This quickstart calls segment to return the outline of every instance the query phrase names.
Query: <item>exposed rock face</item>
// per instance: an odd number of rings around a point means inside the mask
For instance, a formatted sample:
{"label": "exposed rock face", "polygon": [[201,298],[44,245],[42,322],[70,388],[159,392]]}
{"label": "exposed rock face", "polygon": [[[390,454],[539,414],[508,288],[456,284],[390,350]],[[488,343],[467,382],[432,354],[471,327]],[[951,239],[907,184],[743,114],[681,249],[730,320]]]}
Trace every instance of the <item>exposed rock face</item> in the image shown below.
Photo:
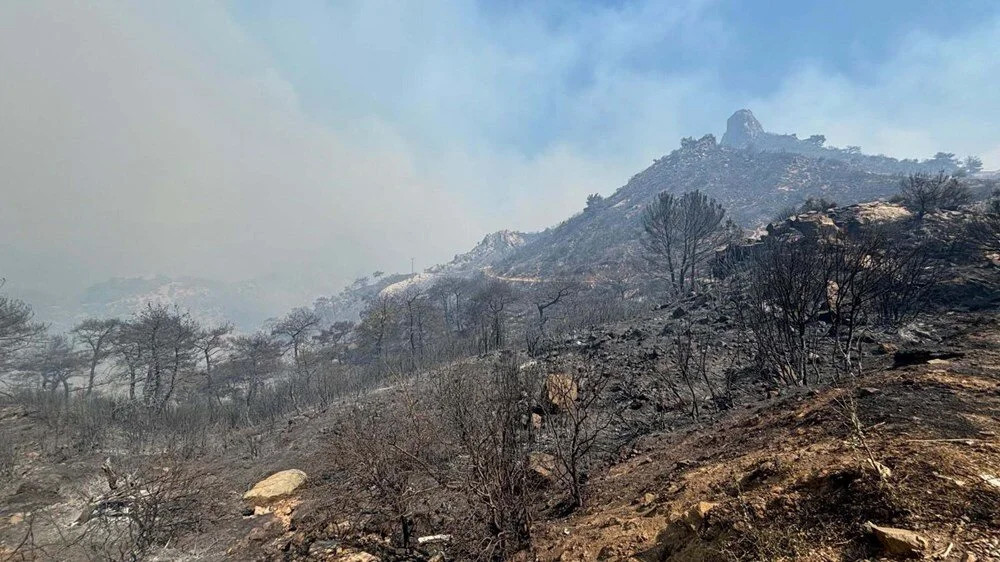
{"label": "exposed rock face", "polygon": [[[444,275],[466,277],[488,269],[490,275],[517,280],[536,280],[551,277],[581,278],[600,275],[619,267],[625,255],[640,252],[641,218],[644,207],[665,190],[676,195],[697,189],[718,201],[735,222],[752,229],[772,221],[779,210],[799,206],[810,197],[821,197],[847,204],[887,198],[899,192],[899,174],[956,169],[948,162],[905,160],[863,154],[858,147],[839,148],[824,146],[825,137],[816,134],[801,140],[796,135],[768,133],[750,110],[741,109],[728,118],[726,132],[720,143],[710,134],[697,139],[692,137],[681,139],[681,147],[658,159],[612,194],[589,203],[585,212],[578,213],[555,227],[531,234],[503,230],[487,236],[472,251],[458,255],[449,263],[425,269],[425,275],[393,275],[359,281],[337,296],[317,300],[316,309],[326,321],[357,318],[366,300],[395,283],[397,288],[426,287]],[[899,205],[876,203],[857,207],[846,227],[905,219],[909,213]],[[829,232],[834,230],[824,217],[814,217],[814,224],[800,224],[801,228]],[[830,214],[837,227],[845,229],[844,220]]]}
{"label": "exposed rock face", "polygon": [[290,494],[299,487],[306,481],[307,477],[306,473],[300,470],[293,469],[278,472],[259,482],[250,490],[243,495],[244,500],[260,501],[264,502]]}
{"label": "exposed rock face", "polygon": [[886,225],[911,218],[912,214],[900,205],[881,201],[875,201],[834,208],[823,211],[812,211],[792,216],[781,222],[771,224],[769,232],[775,235],[782,236],[794,231],[808,238],[817,239],[836,237],[843,232],[857,232],[864,227],[877,224]]}
{"label": "exposed rock face", "polygon": [[850,207],[855,214],[857,222],[861,224],[885,223],[894,222],[907,219],[912,217],[912,213],[900,204],[876,201],[874,202],[861,203]]}
{"label": "exposed rock face", "polygon": [[818,213],[814,212],[793,217],[788,220],[788,226],[798,231],[808,238],[822,238],[835,236],[839,233],[839,229],[833,219],[823,213]]}
{"label": "exposed rock face", "polygon": [[735,112],[727,121],[727,128],[725,133],[722,138],[721,143],[724,145],[736,148],[744,148],[751,144],[764,133],[763,127],[750,110],[746,109],[742,109]]}

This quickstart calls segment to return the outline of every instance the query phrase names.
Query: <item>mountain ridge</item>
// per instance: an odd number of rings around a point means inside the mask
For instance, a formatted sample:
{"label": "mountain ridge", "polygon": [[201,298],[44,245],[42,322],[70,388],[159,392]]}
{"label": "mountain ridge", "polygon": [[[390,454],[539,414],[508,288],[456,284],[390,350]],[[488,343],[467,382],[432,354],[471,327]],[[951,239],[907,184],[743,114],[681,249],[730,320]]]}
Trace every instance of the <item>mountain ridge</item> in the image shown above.
{"label": "mountain ridge", "polygon": [[[751,229],[767,224],[782,208],[799,205],[809,197],[824,197],[845,205],[895,195],[901,174],[925,172],[961,173],[961,165],[948,152],[924,161],[863,154],[857,147],[828,147],[822,134],[799,140],[795,134],[769,133],[748,108],[733,112],[720,142],[712,135],[682,138],[680,147],[659,158],[605,198],[592,194],[583,210],[540,232],[497,231],[486,235],[477,245],[447,262],[431,266],[420,272],[385,274],[380,272],[357,280],[334,294],[316,299],[312,306],[327,321],[356,319],[367,301],[393,286],[392,291],[428,285],[445,276],[467,277],[483,272],[510,279],[532,279],[549,276],[588,278],[628,260],[638,249],[641,210],[662,190],[677,193],[698,189],[718,200],[737,223]],[[107,317],[128,315],[148,303],[162,303],[196,311],[204,320],[216,323],[230,321],[248,330],[281,313],[277,306],[286,306],[297,294],[279,283],[261,282],[225,283],[211,280],[160,275],[151,277],[111,279],[87,288],[78,302],[67,298],[38,307],[44,318],[58,328],[67,329],[85,316]],[[969,175],[988,181],[996,172],[977,172]]]}
{"label": "mountain ridge", "polygon": [[[949,152],[924,161],[863,154],[856,146],[845,149],[823,146],[826,138],[818,134],[801,141],[795,134],[768,133],[749,109],[740,109],[730,116],[721,142],[712,134],[681,139],[680,147],[653,162],[608,196],[590,195],[585,208],[557,225],[536,233],[515,233],[523,243],[512,245],[499,252],[489,252],[473,259],[459,257],[475,255],[483,244],[509,230],[490,234],[470,252],[458,255],[451,263],[429,267],[420,274],[420,286],[448,274],[468,275],[481,271],[508,279],[533,279],[551,277],[587,279],[629,260],[638,250],[641,211],[660,192],[667,191],[678,194],[697,189],[718,200],[726,209],[728,216],[745,228],[754,229],[769,223],[784,208],[798,206],[810,197],[821,197],[844,204],[883,199],[896,194],[903,174],[935,172],[958,173],[963,169]],[[412,276],[402,274],[377,280],[360,280],[337,295],[316,300],[316,308],[327,319],[356,319],[364,302],[393,284],[404,282]],[[468,262],[462,268],[455,265],[464,258]]]}

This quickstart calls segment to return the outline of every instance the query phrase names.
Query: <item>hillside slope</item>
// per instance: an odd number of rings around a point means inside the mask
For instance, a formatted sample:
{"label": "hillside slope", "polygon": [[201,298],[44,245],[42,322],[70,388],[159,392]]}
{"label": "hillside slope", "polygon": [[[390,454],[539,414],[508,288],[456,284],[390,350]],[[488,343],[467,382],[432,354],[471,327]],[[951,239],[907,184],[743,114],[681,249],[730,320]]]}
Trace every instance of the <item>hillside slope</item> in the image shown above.
{"label": "hillside slope", "polygon": [[[717,199],[738,224],[752,229],[770,222],[781,209],[799,205],[810,197],[823,197],[843,205],[879,199],[898,193],[900,174],[939,169],[956,170],[954,162],[903,160],[826,147],[788,135],[768,134],[748,110],[739,110],[729,120],[722,144],[713,135],[682,139],[680,148],[657,160],[608,197],[591,198],[584,211],[543,232],[526,234],[502,231],[489,235],[469,253],[457,255],[452,262],[427,268],[419,281],[426,285],[445,275],[469,276],[485,269],[492,275],[513,279],[566,278],[585,280],[607,268],[615,268],[635,252],[640,232],[640,218],[643,208],[663,190],[678,194],[697,189]],[[361,279],[340,294],[318,300],[315,307],[327,319],[356,319],[365,299],[410,276],[401,274],[373,279]]]}
{"label": "hillside slope", "polygon": [[[568,517],[544,515],[534,524],[532,551],[523,558],[550,561],[594,560],[671,561],[718,560],[852,560],[881,558],[886,552],[866,527],[867,522],[913,532],[922,557],[954,561],[994,560],[1000,557],[1000,420],[1000,323],[992,313],[944,315],[914,329],[908,345],[958,357],[896,367],[890,354],[872,360],[868,373],[856,386],[789,390],[764,401],[751,401],[700,424],[680,424],[675,430],[644,437],[607,471],[594,475],[586,507]],[[356,484],[339,471],[331,440],[349,412],[337,407],[292,417],[256,435],[258,450],[249,455],[241,446],[200,459],[195,469],[204,478],[187,510],[199,522],[157,553],[160,559],[240,560],[321,560],[360,561],[416,559],[394,554],[383,537],[344,531],[355,510]],[[26,452],[17,488],[0,486],[0,543],[11,549],[31,531],[40,545],[66,540],[51,525],[61,525],[69,538],[83,531],[72,523],[102,483],[101,465],[105,457],[97,452],[56,463]],[[297,468],[310,474],[308,483],[273,508],[249,512],[240,497],[254,482],[275,471]],[[660,319],[654,318],[606,341],[610,353],[635,348],[635,338],[655,341]],[[25,411],[0,411],[0,430],[25,434],[40,432]],[[62,550],[53,547],[42,559],[77,559],[71,543]],[[418,533],[431,535],[447,520],[419,520]],[[860,423],[853,426],[846,408],[854,399]],[[55,444],[40,442],[35,449],[48,451]],[[358,545],[379,556],[358,554]]]}
{"label": "hillside slope", "polygon": [[659,192],[681,193],[698,189],[719,201],[739,224],[750,228],[766,224],[781,208],[800,204],[809,197],[824,197],[842,204],[888,197],[898,191],[899,177],[876,174],[857,169],[845,162],[829,159],[818,159],[792,153],[763,152],[720,145],[711,134],[697,140],[685,139],[681,147],[637,175],[612,195],[559,225],[542,233],[531,243],[516,252],[498,266],[510,275],[583,274],[618,261],[633,248],[640,232],[640,217],[643,209]]}
{"label": "hillside slope", "polygon": [[[926,328],[926,345],[961,357],[899,367],[884,363],[855,387],[795,392],[735,411],[707,425],[649,437],[636,446],[631,459],[615,467],[595,482],[591,507],[567,519],[548,522],[536,540],[540,560],[714,560],[737,559],[854,560],[885,556],[887,551],[865,524],[904,529],[920,547],[909,556],[964,561],[1000,559],[1000,538],[995,534],[1000,513],[1000,368],[1000,330],[995,316],[967,316],[939,320]],[[849,405],[854,401],[860,424],[851,424]],[[874,458],[881,476],[869,461]]]}

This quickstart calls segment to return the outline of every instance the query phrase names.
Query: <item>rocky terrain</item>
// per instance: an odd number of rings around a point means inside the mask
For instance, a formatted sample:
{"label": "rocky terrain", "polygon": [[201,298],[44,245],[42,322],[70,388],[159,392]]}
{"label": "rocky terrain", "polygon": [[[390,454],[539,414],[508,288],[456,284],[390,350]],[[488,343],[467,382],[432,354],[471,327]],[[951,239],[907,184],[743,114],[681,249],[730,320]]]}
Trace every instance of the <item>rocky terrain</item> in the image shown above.
{"label": "rocky terrain", "polygon": [[[593,480],[588,506],[568,517],[545,516],[536,523],[531,560],[578,560],[867,559],[898,556],[968,561],[1000,558],[1000,538],[995,531],[1000,515],[1000,445],[995,438],[1000,430],[1000,326],[994,313],[960,313],[929,319],[871,344],[873,355],[864,378],[853,385],[806,390],[765,389],[742,396],[733,409],[707,415],[697,424],[678,412],[669,414],[671,428],[638,439],[615,463]],[[276,559],[370,561],[400,558],[387,539],[373,533],[343,497],[352,485],[330,454],[345,410],[333,408],[290,417],[265,430],[231,438],[230,448],[198,460],[197,465],[171,464],[162,468],[190,477],[189,527],[179,539],[154,553],[157,559],[255,560]],[[109,490],[104,453],[71,454],[72,438],[52,439],[33,423],[31,412],[8,408],[2,412],[2,430],[35,436],[34,444],[21,450],[16,487],[1,488],[0,535],[9,552],[27,536],[47,547],[48,559],[75,559],[65,541],[88,531],[87,521],[79,522]],[[639,322],[598,328],[568,339],[545,360],[552,365],[572,365],[581,354],[592,354],[631,381],[630,413],[657,409],[648,377],[669,339],[667,327],[677,322],[675,310],[662,310]],[[423,553],[449,552],[448,540],[432,538],[454,532],[446,520],[417,522],[414,536],[427,537]],[[691,315],[719,324],[710,307],[693,306]],[[844,409],[854,399],[860,425],[852,426]],[[915,362],[899,349],[928,353]]]}
{"label": "rocky terrain", "polygon": [[[863,154],[859,150],[825,147],[817,135],[801,141],[793,134],[768,133],[748,109],[735,112],[729,119],[720,143],[711,135],[683,140],[680,148],[659,159],[608,197],[593,197],[582,212],[540,233],[501,231],[487,235],[475,248],[455,256],[452,261],[427,268],[414,283],[423,286],[447,276],[466,277],[484,271],[510,279],[561,278],[590,279],[633,258],[641,211],[661,190],[679,194],[697,188],[720,201],[738,224],[751,231],[771,221],[780,210],[796,206],[813,196],[845,204],[884,198],[896,193],[901,175],[918,172],[959,172],[962,168],[956,159],[903,160]],[[128,315],[148,302],[161,302],[180,306],[211,322],[227,320],[244,329],[250,329],[304,298],[310,291],[290,286],[287,280],[262,279],[243,283],[223,283],[202,279],[156,277],[112,280],[90,287],[78,298],[55,299],[47,295],[34,295],[40,317],[60,329],[67,329],[84,316],[110,317]],[[358,279],[338,293],[317,299],[313,307],[326,320],[356,320],[366,301],[388,287],[407,280],[411,273],[388,273]],[[979,182],[995,181],[994,172],[978,172],[972,175]]]}
{"label": "rocky terrain", "polygon": [[939,153],[934,157],[921,161],[914,159],[901,160],[881,155],[870,155],[862,153],[860,147],[851,147],[841,148],[825,146],[825,136],[817,134],[801,140],[796,134],[778,134],[765,131],[751,111],[745,108],[734,113],[727,121],[727,130],[721,141],[724,146],[770,152],[788,152],[816,158],[827,158],[845,162],[858,169],[880,174],[936,173],[942,171],[949,173],[957,173],[963,171],[963,165],[956,160],[953,154]]}
{"label": "rocky terrain", "polygon": [[[867,155],[858,151],[823,147],[818,140],[800,140],[794,135],[768,134],[749,110],[739,110],[729,118],[721,143],[713,135],[683,139],[680,148],[657,160],[608,197],[592,197],[584,210],[558,225],[535,234],[497,232],[486,237],[482,243],[467,254],[458,255],[451,263],[429,268],[423,282],[434,276],[453,273],[465,275],[488,267],[491,274],[511,279],[564,278],[586,280],[635,258],[642,209],[662,190],[677,194],[697,189],[720,201],[735,222],[750,232],[772,221],[781,210],[799,205],[809,198],[821,198],[843,204],[884,199],[898,192],[901,175],[922,172],[957,172],[960,166],[955,159],[904,160]],[[321,299],[317,304],[330,318],[353,319],[361,307],[357,299],[372,295],[403,276],[364,280],[339,295]],[[989,182],[990,178],[983,174],[976,181]]]}
{"label": "rocky terrain", "polygon": [[[1000,499],[998,448],[998,329],[995,316],[965,315],[922,326],[923,344],[958,356],[895,367],[889,357],[871,365],[871,374],[856,386],[779,395],[761,403],[749,404],[705,425],[645,438],[635,446],[631,458],[602,475],[593,507],[566,519],[547,523],[539,540],[540,560],[676,560],[748,559],[847,560],[906,557],[946,560],[992,560],[1000,557],[1000,539],[994,530]],[[854,399],[863,433],[859,434],[845,418],[844,408]]]}

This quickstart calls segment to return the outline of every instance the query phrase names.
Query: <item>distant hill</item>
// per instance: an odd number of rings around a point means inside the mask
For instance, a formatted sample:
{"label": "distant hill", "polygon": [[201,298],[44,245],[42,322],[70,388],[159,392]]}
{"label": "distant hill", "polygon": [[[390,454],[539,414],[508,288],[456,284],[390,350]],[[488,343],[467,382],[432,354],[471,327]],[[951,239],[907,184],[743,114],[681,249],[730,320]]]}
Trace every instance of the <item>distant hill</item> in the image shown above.
{"label": "distant hill", "polygon": [[80,295],[73,297],[64,296],[57,300],[41,294],[17,295],[34,305],[38,319],[48,323],[55,332],[70,330],[77,322],[89,317],[104,318],[125,318],[149,304],[164,304],[188,311],[198,320],[208,324],[232,323],[243,332],[256,329],[264,322],[308,298],[307,293],[289,288],[286,282],[274,279],[260,279],[236,283],[228,283],[193,277],[169,277],[160,275],[147,277],[115,278],[90,286]]}
{"label": "distant hill", "polygon": [[809,197],[822,196],[844,204],[890,196],[898,190],[899,177],[872,173],[835,159],[821,159],[788,152],[769,152],[746,148],[735,148],[717,143],[711,134],[699,139],[683,139],[681,148],[658,160],[609,197],[592,201],[583,212],[542,233],[531,243],[509,257],[497,267],[510,275],[584,274],[616,261],[633,248],[640,234],[640,216],[643,209],[659,192],[668,191],[678,194],[697,189],[717,199],[735,221],[746,227],[754,227],[769,222],[781,208],[799,204]]}
{"label": "distant hill", "polygon": [[428,285],[444,275],[468,275],[487,269],[493,275],[515,278],[569,277],[583,279],[620,262],[637,249],[642,209],[662,190],[680,194],[697,188],[720,201],[734,220],[746,228],[760,227],[773,219],[780,210],[820,196],[843,205],[889,197],[897,192],[902,175],[919,172],[962,172],[959,163],[947,152],[925,161],[866,155],[854,146],[843,149],[824,146],[825,138],[818,134],[801,141],[796,135],[768,133],[748,109],[733,113],[720,143],[713,135],[682,139],[680,148],[659,159],[606,198],[591,195],[584,210],[556,226],[535,234],[500,232],[488,236],[472,251],[457,256],[452,262],[432,267],[416,275],[383,275],[378,278],[360,279],[337,295],[317,300],[316,309],[329,319],[356,318],[366,300],[383,291],[419,284]]}
{"label": "distant hill", "polygon": [[348,320],[356,320],[367,301],[384,292],[392,293],[405,290],[410,287],[431,285],[437,280],[448,276],[466,277],[481,272],[513,254],[536,239],[538,234],[503,230],[488,235],[470,251],[456,255],[450,262],[433,266],[420,273],[387,275],[379,272],[371,277],[364,277],[356,280],[338,294],[317,299],[313,307],[325,321]]}
{"label": "distant hill", "polygon": [[558,225],[536,234],[503,231],[489,235],[469,253],[457,255],[452,262],[432,267],[416,275],[402,274],[360,279],[339,294],[317,300],[316,307],[327,319],[356,318],[367,300],[383,291],[418,284],[427,285],[445,275],[468,275],[488,269],[491,274],[510,278],[588,277],[627,258],[638,246],[641,211],[660,191],[679,193],[698,189],[719,200],[738,224],[752,229],[770,222],[782,208],[799,205],[810,197],[823,197],[843,205],[885,198],[897,193],[902,175],[920,172],[961,173],[961,166],[951,153],[940,153],[934,158],[922,161],[862,154],[856,147],[838,148],[824,146],[825,138],[818,134],[801,141],[796,135],[768,133],[749,110],[743,109],[730,116],[721,143],[712,135],[682,139],[680,148],[657,160],[608,197],[590,196],[584,210]]}

